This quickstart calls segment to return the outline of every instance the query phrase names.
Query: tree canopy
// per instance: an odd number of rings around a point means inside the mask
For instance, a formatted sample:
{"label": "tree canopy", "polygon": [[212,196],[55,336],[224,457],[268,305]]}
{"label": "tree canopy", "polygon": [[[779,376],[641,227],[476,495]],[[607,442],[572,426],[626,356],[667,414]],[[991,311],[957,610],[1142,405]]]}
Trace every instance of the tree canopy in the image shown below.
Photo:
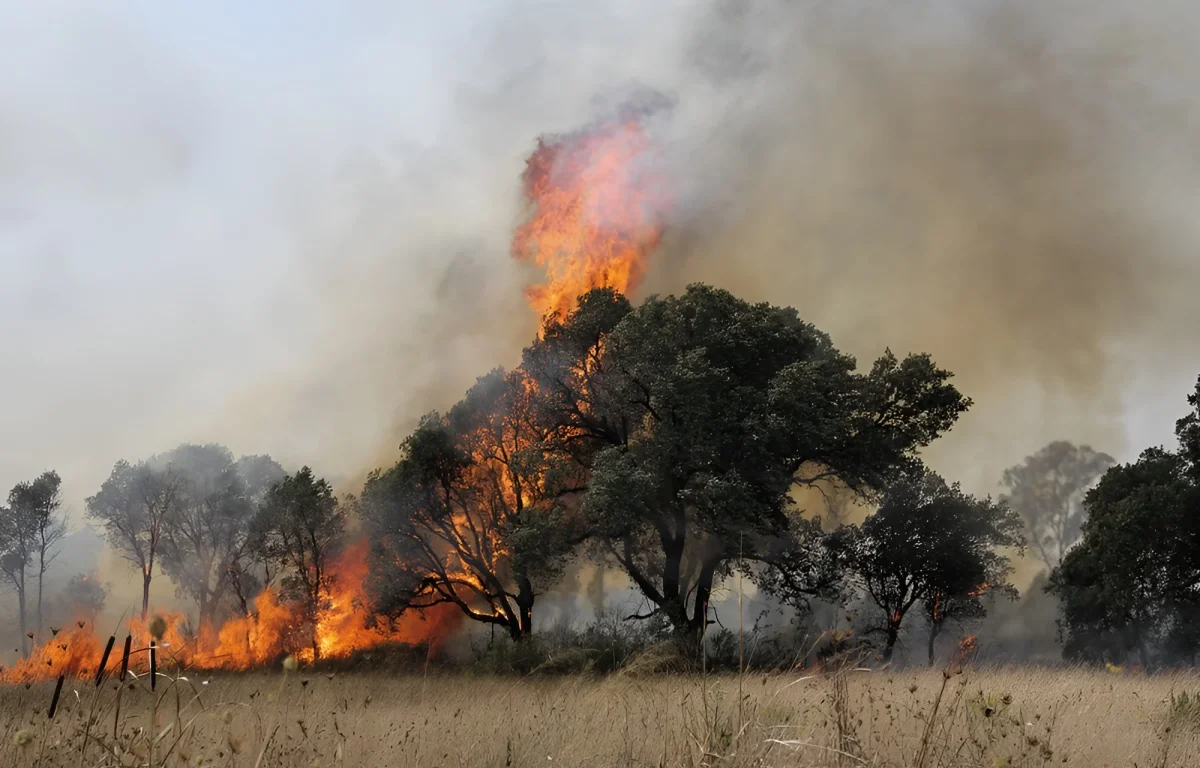
{"label": "tree canopy", "polygon": [[[55,471],[48,471],[33,480],[19,483],[9,491],[7,507],[0,507],[0,569],[18,596],[18,618],[23,654],[27,652],[29,636],[37,636],[42,631],[44,616],[44,582],[47,569],[56,556],[59,543],[66,534],[66,519],[62,514],[61,479]],[[28,580],[31,574],[37,578],[34,630],[28,632]]]}
{"label": "tree canopy", "polygon": [[227,448],[217,444],[199,445],[185,444],[154,458],[153,464],[176,474],[181,483],[179,502],[163,521],[161,565],[181,593],[196,603],[202,634],[214,626],[239,565],[247,557],[255,505],[286,472],[268,456],[235,458]]}
{"label": "tree canopy", "polygon": [[1178,449],[1150,448],[1135,462],[1111,468],[1087,495],[1084,504],[1088,513],[1080,543],[1068,552],[1061,565],[1052,573],[1049,589],[1061,599],[1064,654],[1069,658],[1093,661],[1134,659],[1146,666],[1181,659],[1193,661],[1200,644],[1200,441],[1200,381],[1188,401],[1192,411],[1177,422]]}
{"label": "tree canopy", "polygon": [[314,660],[321,657],[316,627],[321,619],[329,590],[335,580],[329,566],[344,544],[345,514],[327,481],[316,477],[310,468],[306,466],[294,474],[285,477],[266,492],[254,520],[254,542],[264,558],[287,570],[280,583],[286,596],[300,604],[311,630],[311,643]]}
{"label": "tree canopy", "polygon": [[864,493],[878,489],[915,461],[916,451],[947,430],[969,403],[926,355],[898,359],[888,351],[866,373],[857,373],[855,359],[835,349],[829,338],[788,308],[746,302],[718,289],[696,284],[679,296],[652,297],[636,309],[610,291],[594,291],[581,299],[578,310],[561,322],[551,322],[525,357],[525,366],[536,383],[541,405],[556,428],[554,446],[590,472],[581,507],[594,547],[621,566],[646,597],[680,632],[703,633],[713,586],[739,561],[784,562],[796,573],[796,550],[777,546],[801,523],[791,495],[793,487],[831,480]]}
{"label": "tree canopy", "polygon": [[1087,490],[1115,461],[1111,456],[1094,450],[1089,446],[1078,446],[1067,441],[1055,441],[1046,446],[1020,464],[1005,470],[1001,481],[1007,490],[1005,499],[1025,522],[1028,541],[1033,552],[1050,570],[1060,565],[1067,551],[1079,540],[1086,515],[1083,498]]}
{"label": "tree canopy", "polygon": [[1006,579],[1011,569],[1004,549],[1022,550],[1021,519],[1002,502],[972,497],[932,472],[921,469],[889,486],[877,510],[859,526],[843,526],[830,542],[854,580],[880,612],[879,622],[870,629],[885,635],[884,659],[890,660],[906,616],[917,605],[923,606],[930,628],[928,653],[932,664],[936,635],[947,621],[981,617],[985,612],[980,598],[989,591],[1016,593]]}

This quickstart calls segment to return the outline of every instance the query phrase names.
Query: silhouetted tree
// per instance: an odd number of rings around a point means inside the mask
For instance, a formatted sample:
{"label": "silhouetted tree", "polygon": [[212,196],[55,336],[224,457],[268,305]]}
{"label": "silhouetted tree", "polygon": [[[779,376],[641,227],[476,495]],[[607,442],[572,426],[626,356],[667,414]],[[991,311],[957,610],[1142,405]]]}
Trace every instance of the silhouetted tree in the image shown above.
{"label": "silhouetted tree", "polygon": [[378,609],[388,613],[446,603],[457,605],[468,618],[505,628],[515,640],[532,632],[533,605],[538,590],[552,587],[580,536],[557,497],[577,483],[578,465],[558,459],[544,449],[549,429],[538,422],[530,408],[528,385],[521,372],[495,371],[481,379],[445,417],[432,413],[403,445],[404,458],[390,470],[370,476],[362,497],[363,514],[374,536],[372,592]]}
{"label": "silhouetted tree", "polygon": [[1055,441],[1046,446],[1020,464],[1003,472],[1002,483],[1008,490],[1004,498],[1025,522],[1028,541],[1033,551],[1049,570],[1060,565],[1067,551],[1079,540],[1086,515],[1083,498],[1086,491],[1116,460],[1087,446],[1077,446],[1067,441]]}
{"label": "silhouetted tree", "polygon": [[1180,658],[1194,661],[1200,640],[1200,530],[1200,380],[1188,401],[1192,409],[1175,427],[1180,446],[1173,452],[1158,447],[1144,451],[1136,462],[1111,468],[1085,498],[1088,517],[1083,526],[1083,538],[1051,575],[1049,590],[1060,598],[1065,657],[1091,661],[1137,659],[1144,665]]}
{"label": "silhouetted tree", "polygon": [[27,652],[28,628],[27,610],[28,594],[27,575],[31,568],[38,580],[34,634],[40,635],[43,624],[43,602],[45,573],[57,554],[57,546],[66,533],[66,519],[61,514],[61,480],[56,472],[48,471],[32,481],[19,483],[9,492],[7,509],[0,509],[0,570],[5,573],[17,594],[20,631],[22,635],[23,652]]}
{"label": "silhouetted tree", "polygon": [[[619,565],[678,633],[698,637],[705,631],[712,588],[738,563],[786,561],[792,575],[814,571],[804,553],[772,545],[790,536],[798,518],[789,493],[796,486],[831,481],[861,493],[882,487],[915,459],[915,451],[943,433],[970,404],[949,382],[950,376],[924,355],[899,360],[888,352],[865,374],[856,372],[856,360],[836,350],[826,335],[799,319],[794,309],[744,302],[726,292],[697,284],[678,297],[653,297],[634,310],[624,298],[605,288],[588,293],[565,320],[548,319],[540,339],[525,353],[523,367],[533,382],[534,404],[543,423],[554,428],[547,447],[581,464],[589,473],[581,508],[595,549]],[[809,543],[814,538],[803,534],[793,540]]]}
{"label": "silhouetted tree", "polygon": [[1011,569],[1002,548],[1020,548],[1024,545],[1019,517],[1002,502],[976,498],[962,492],[957,484],[949,486],[936,474],[922,470],[893,484],[886,492],[878,509],[858,527],[843,526],[830,544],[839,553],[854,581],[882,614],[880,625],[871,629],[885,634],[884,660],[890,660],[904,620],[914,606],[922,602],[931,621],[930,658],[937,633],[946,621],[984,615],[979,599],[986,588],[1013,589],[1004,580]]}
{"label": "silhouetted tree", "polygon": [[315,660],[321,658],[317,630],[333,578],[328,567],[342,546],[345,526],[344,515],[328,482],[315,476],[307,466],[272,486],[263,498],[254,521],[254,541],[264,558],[285,570],[280,582],[286,596],[298,601],[311,628],[311,644]]}
{"label": "silhouetted tree", "polygon": [[117,463],[97,494],[86,500],[88,515],[102,524],[110,545],[141,571],[143,583],[141,616],[145,620],[149,607],[149,595],[154,566],[159,554],[164,525],[184,501],[184,480],[169,466],[160,466],[152,460],[134,465],[122,460]]}

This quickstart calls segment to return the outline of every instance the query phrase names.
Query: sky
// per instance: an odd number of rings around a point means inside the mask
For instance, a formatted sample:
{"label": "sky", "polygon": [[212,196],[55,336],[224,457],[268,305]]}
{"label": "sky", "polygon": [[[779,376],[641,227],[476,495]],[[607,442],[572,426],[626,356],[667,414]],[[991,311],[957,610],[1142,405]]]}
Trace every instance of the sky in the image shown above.
{"label": "sky", "polygon": [[1200,14],[1185,3],[1029,2],[923,0],[903,9],[857,0],[843,3],[521,0],[226,2],[0,1],[0,360],[0,488],[57,468],[75,521],[116,460],[143,458],[186,441],[223,441],[237,454],[270,453],[292,470],[307,462],[346,489],[389,456],[423,411],[448,407],[478,375],[515,361],[537,327],[520,294],[530,275],[508,257],[508,240],[519,217],[518,177],[538,135],[576,129],[639,88],[667,93],[676,107],[655,130],[674,166],[681,206],[645,290],[676,291],[694,279],[710,281],[751,298],[792,304],[865,362],[885,349],[928,351],[953,370],[977,406],[932,457],[949,473],[986,492],[1002,469],[1057,437],[1087,441],[1126,460],[1146,445],[1167,442],[1200,366],[1196,201],[1199,182],[1194,41]]}

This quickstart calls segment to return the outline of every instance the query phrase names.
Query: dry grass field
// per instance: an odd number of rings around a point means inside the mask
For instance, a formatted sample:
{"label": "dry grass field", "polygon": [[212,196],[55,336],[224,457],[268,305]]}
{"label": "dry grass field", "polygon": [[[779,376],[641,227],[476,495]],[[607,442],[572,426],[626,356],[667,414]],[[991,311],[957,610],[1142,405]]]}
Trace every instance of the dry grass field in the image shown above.
{"label": "dry grass field", "polygon": [[1023,669],[1004,670],[854,671],[828,675],[718,676],[635,676],[532,678],[307,674],[304,670],[212,678],[161,679],[154,696],[138,684],[122,687],[119,713],[115,681],[96,687],[67,682],[53,720],[47,716],[54,683],[0,688],[0,722],[4,722],[1,766],[503,766],[988,766],[1191,766],[1200,762],[1200,741],[1196,736],[1200,675],[1140,676],[1099,671]]}

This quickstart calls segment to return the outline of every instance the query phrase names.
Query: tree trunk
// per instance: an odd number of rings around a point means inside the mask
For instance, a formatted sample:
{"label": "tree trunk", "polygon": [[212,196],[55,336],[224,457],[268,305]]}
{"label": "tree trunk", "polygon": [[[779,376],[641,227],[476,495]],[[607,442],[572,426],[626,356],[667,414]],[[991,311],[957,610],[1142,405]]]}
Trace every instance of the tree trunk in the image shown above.
{"label": "tree trunk", "polygon": [[518,609],[518,629],[521,637],[529,636],[533,631],[532,618],[532,612],[535,596],[531,581],[527,578],[522,576],[519,580],[519,589],[516,598]]}
{"label": "tree trunk", "polygon": [[935,658],[935,642],[940,630],[940,623],[936,622],[931,622],[930,626],[928,642],[928,663],[931,668],[934,664]]}
{"label": "tree trunk", "polygon": [[45,569],[44,562],[40,562],[37,597],[36,612],[36,621],[35,632],[40,638],[43,626],[43,585]]}
{"label": "tree trunk", "polygon": [[19,609],[19,628],[21,636],[21,645],[22,657],[28,658],[30,654],[30,648],[29,639],[27,635],[27,620],[26,593],[23,575],[17,586]]}
{"label": "tree trunk", "polygon": [[711,560],[703,565],[697,582],[695,602],[691,619],[688,625],[688,629],[699,645],[708,626],[708,609],[717,562]]}
{"label": "tree trunk", "polygon": [[886,663],[891,661],[893,656],[894,650],[898,637],[899,625],[894,623],[889,623],[887,629],[887,639],[885,649],[883,655],[883,661]]}
{"label": "tree trunk", "polygon": [[143,596],[141,614],[141,618],[143,622],[147,619],[149,602],[149,594],[152,575],[151,570],[143,571]]}

